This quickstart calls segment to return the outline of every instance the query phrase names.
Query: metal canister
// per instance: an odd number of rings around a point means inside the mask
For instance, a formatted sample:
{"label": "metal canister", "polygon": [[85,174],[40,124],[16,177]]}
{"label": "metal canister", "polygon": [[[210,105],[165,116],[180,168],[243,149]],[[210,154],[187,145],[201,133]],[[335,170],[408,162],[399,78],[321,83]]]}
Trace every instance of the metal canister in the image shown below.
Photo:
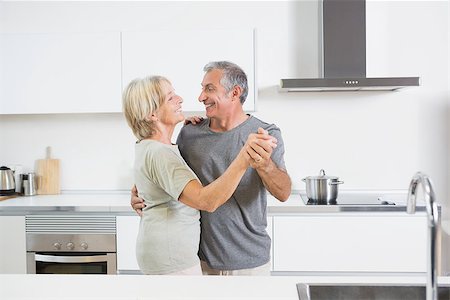
{"label": "metal canister", "polygon": [[36,183],[36,178],[35,173],[28,173],[24,174],[20,174],[22,190],[21,188],[21,194],[25,196],[31,196],[36,195],[37,188]]}

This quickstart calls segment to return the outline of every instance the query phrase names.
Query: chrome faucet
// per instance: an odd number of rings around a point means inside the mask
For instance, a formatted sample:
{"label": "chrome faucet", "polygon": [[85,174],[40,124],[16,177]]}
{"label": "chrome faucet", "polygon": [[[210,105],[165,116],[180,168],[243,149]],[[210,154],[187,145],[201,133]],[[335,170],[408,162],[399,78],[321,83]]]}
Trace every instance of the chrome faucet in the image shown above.
{"label": "chrome faucet", "polygon": [[419,184],[421,183],[425,198],[428,223],[428,236],[427,240],[428,244],[427,255],[428,255],[427,266],[427,275],[426,298],[428,300],[438,300],[437,272],[438,260],[438,244],[439,224],[440,226],[438,207],[435,201],[435,196],[431,181],[428,176],[418,171],[413,177],[410,184],[407,200],[407,214],[414,214],[416,209],[416,190]]}

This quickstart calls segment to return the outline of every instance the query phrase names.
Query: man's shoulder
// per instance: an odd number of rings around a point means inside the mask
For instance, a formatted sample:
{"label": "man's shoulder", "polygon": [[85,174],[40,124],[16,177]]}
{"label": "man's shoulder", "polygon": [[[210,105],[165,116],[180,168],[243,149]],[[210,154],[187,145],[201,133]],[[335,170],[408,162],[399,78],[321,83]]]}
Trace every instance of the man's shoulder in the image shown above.
{"label": "man's shoulder", "polygon": [[183,126],[180,131],[180,135],[184,135],[188,134],[197,133],[205,131],[205,126],[207,126],[208,119],[204,119],[199,123],[195,124],[195,125],[191,123],[184,125]]}
{"label": "man's shoulder", "polygon": [[201,122],[194,125],[192,124],[191,123],[183,126],[180,131],[177,138],[177,142],[181,147],[185,143],[198,138],[205,135],[207,132],[208,125],[209,119],[205,119],[201,121]]}
{"label": "man's shoulder", "polygon": [[275,124],[266,122],[252,115],[249,121],[249,126],[253,128],[251,129],[256,129],[260,127],[270,132],[273,131],[280,131],[280,128],[276,125]]}

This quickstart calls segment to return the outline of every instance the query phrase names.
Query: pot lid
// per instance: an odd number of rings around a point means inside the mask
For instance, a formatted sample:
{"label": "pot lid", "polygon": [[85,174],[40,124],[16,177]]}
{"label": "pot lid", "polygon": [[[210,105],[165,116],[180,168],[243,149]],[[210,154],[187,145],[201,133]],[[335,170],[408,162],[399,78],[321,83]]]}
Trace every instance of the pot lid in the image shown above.
{"label": "pot lid", "polygon": [[327,176],[325,173],[324,169],[321,169],[318,176],[309,176],[304,179],[324,180],[330,180],[328,179],[334,180],[338,180],[339,177],[335,176]]}

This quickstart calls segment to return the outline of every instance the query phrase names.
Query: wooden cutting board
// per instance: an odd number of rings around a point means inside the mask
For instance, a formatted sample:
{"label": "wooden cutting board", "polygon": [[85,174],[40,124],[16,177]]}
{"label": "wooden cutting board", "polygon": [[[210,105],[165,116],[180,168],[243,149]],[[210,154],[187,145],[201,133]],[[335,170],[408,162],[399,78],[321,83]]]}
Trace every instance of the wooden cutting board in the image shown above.
{"label": "wooden cutting board", "polygon": [[60,194],[60,160],[51,158],[51,147],[47,147],[46,152],[46,159],[40,159],[36,161],[37,188],[37,194],[49,195],[50,194]]}
{"label": "wooden cutting board", "polygon": [[0,201],[9,199],[14,198],[18,196],[17,194],[12,194],[14,195],[0,196]]}

